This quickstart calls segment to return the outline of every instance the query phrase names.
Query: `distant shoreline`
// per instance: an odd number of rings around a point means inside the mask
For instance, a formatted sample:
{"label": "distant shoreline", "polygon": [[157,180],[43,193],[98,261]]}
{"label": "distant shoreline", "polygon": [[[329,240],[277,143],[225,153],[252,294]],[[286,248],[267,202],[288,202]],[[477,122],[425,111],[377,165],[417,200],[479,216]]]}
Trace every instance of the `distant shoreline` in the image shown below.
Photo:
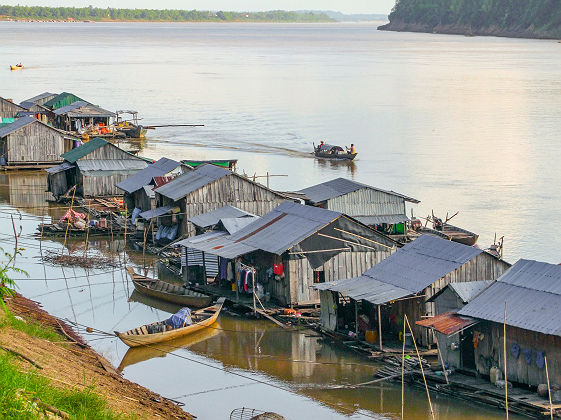
{"label": "distant shoreline", "polygon": [[48,20],[26,19],[4,19],[0,18],[0,23],[10,22],[15,23],[100,23],[164,23],[187,24],[197,24],[201,23],[214,24],[227,24],[231,23],[244,24],[358,24],[379,24],[382,22],[387,22],[387,20],[371,20],[349,21],[274,21],[252,20],[240,20],[218,21],[208,21],[204,20],[194,21],[151,20],[68,20]]}

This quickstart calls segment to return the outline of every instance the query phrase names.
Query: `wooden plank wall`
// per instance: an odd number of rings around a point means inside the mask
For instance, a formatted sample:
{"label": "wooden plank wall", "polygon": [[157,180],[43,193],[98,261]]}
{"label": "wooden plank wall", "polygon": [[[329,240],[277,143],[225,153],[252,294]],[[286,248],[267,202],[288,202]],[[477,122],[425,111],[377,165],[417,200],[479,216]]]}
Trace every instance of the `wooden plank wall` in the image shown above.
{"label": "wooden plank wall", "polygon": [[66,151],[65,144],[68,142],[61,133],[40,123],[36,122],[28,125],[12,133],[8,137],[8,164],[41,163],[58,163],[64,160],[59,156]]}
{"label": "wooden plank wall", "polygon": [[[561,337],[543,334],[519,328],[507,326],[507,379],[511,382],[516,382],[535,386],[546,383],[546,376],[545,369],[539,369],[536,364],[536,351],[544,351],[548,359],[548,364],[550,383],[555,384],[561,384]],[[503,340],[503,324],[486,322],[473,327],[473,330],[484,334],[483,339],[478,341],[478,346],[475,350],[475,358],[477,371],[484,375],[489,375],[489,364],[493,364],[504,371]],[[511,346],[515,342],[523,350],[516,359],[510,352]],[[522,352],[525,349],[532,349],[532,359],[530,364],[527,363]]]}
{"label": "wooden plank wall", "polygon": [[139,171],[137,170],[127,170],[125,171],[89,171],[87,172],[79,171],[79,177],[82,188],[82,193],[83,197],[121,196],[123,191],[116,187],[117,184]]}
{"label": "wooden plank wall", "polygon": [[117,147],[109,143],[93,151],[80,159],[91,160],[143,160],[132,155]]}
{"label": "wooden plank wall", "polygon": [[[297,304],[307,302],[319,302],[320,296],[319,291],[312,288],[314,281],[314,271],[307,260],[304,256],[292,255],[290,259],[285,262],[288,266],[285,270],[286,278],[282,281],[287,282],[288,287],[284,290],[274,290],[280,295],[278,298],[283,298],[285,304]],[[353,252],[341,252],[316,269],[316,271],[323,271],[325,276],[325,282],[328,282],[360,276],[367,270],[387,257],[391,254],[391,250],[383,251]]]}
{"label": "wooden plank wall", "polygon": [[279,205],[287,199],[282,196],[277,194],[261,186],[252,183],[234,175],[230,175],[221,178],[197,190],[180,200],[180,207],[185,216],[184,217],[181,224],[181,234],[191,236],[195,234],[195,227],[187,220],[191,217],[211,211],[226,205],[230,205],[235,206],[245,211],[261,216],[267,213]]}
{"label": "wooden plank wall", "polygon": [[406,211],[405,200],[401,197],[380,191],[373,190],[369,188],[365,188],[328,200],[326,207],[327,209],[347,214],[351,216],[388,215],[405,215]]}
{"label": "wooden plank wall", "polygon": [[0,118],[12,118],[16,117],[17,113],[21,111],[25,111],[23,108],[3,98],[0,98]]}

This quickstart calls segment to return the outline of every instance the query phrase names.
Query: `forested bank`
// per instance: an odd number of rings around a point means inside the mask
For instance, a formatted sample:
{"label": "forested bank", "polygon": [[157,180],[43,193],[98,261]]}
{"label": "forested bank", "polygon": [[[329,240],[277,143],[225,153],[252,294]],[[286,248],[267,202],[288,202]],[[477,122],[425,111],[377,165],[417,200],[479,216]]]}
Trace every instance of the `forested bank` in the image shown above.
{"label": "forested bank", "polygon": [[389,17],[390,22],[378,28],[384,30],[444,33],[474,35],[489,35],[513,37],[544,38],[561,38],[561,5],[560,0],[408,0],[397,0],[396,4]]}
{"label": "forested bank", "polygon": [[0,5],[0,18],[19,20],[49,20],[62,21],[66,20],[85,21],[157,21],[180,22],[216,22],[227,21],[238,22],[242,21],[255,22],[329,22],[333,20],[323,13],[282,11],[278,10],[262,12],[241,12],[185,10],[165,9],[166,10],[143,9],[96,8],[91,6],[81,8],[67,7],[17,6]]}

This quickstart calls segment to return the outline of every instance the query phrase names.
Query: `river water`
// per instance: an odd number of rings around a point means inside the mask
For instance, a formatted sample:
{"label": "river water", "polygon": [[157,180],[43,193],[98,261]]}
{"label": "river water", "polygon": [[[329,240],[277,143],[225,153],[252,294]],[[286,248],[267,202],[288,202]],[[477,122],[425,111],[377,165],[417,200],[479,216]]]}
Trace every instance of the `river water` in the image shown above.
{"label": "river water", "polygon": [[[138,109],[144,124],[205,123],[201,128],[166,128],[151,131],[148,139],[136,145],[144,156],[199,159],[238,158],[240,171],[260,175],[269,173],[289,176],[272,178],[271,188],[294,190],[340,176],[407,194],[423,201],[413,208],[416,215],[458,213],[454,223],[480,234],[479,245],[490,245],[495,233],[505,236],[505,258],[512,262],[525,257],[559,264],[560,239],[555,228],[561,224],[558,178],[561,155],[557,137],[561,113],[561,61],[558,42],[548,41],[380,32],[371,24],[135,24],[0,23],[1,96],[21,101],[44,91],[70,91],[107,109]],[[186,409],[202,418],[225,418],[233,408],[245,406],[278,411],[290,418],[364,418],[386,414],[394,417],[400,410],[400,389],[390,383],[362,390],[326,389],[335,384],[369,381],[376,367],[362,366],[365,361],[310,333],[286,333],[264,323],[224,316],[218,329],[168,356],[151,358],[124,367],[124,376],[186,403]],[[12,247],[10,214],[15,207],[21,209],[25,251],[18,261],[31,277],[19,282],[22,293],[43,303],[51,313],[108,331],[124,329],[168,315],[166,311],[128,300],[132,290],[121,270],[96,270],[89,272],[40,264],[39,254],[51,247],[61,252],[61,242],[45,241],[42,249],[30,235],[43,215],[58,216],[63,209],[46,209],[43,174],[1,174],[0,191],[2,247]],[[355,144],[360,155],[352,164],[325,163],[311,158],[312,143],[323,139],[334,144]],[[486,419],[502,417],[500,412],[434,397],[439,419],[466,417]],[[91,344],[119,366],[127,348],[118,341],[91,338]],[[408,418],[429,419],[424,392],[407,390]],[[122,243],[94,240],[90,252],[126,254],[131,263],[142,264],[140,255],[122,251]],[[27,69],[10,73],[7,65],[22,61]],[[71,248],[78,251],[83,244],[71,242]],[[247,376],[269,384],[253,383]]]}

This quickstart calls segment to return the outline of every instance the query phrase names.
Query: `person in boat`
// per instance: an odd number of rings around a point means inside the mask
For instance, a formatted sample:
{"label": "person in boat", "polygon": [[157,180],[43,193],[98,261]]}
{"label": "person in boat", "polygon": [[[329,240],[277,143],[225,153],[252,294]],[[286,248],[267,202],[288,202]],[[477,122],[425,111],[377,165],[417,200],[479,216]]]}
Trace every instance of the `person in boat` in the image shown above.
{"label": "person in boat", "polygon": [[325,145],[325,141],[321,140],[323,141],[320,141],[320,143],[317,147],[316,151],[319,151],[317,152],[321,151],[322,147]]}
{"label": "person in boat", "polygon": [[346,150],[347,148],[347,153],[350,154],[356,154],[356,149],[354,145],[355,144],[351,144],[349,149],[347,146]]}

